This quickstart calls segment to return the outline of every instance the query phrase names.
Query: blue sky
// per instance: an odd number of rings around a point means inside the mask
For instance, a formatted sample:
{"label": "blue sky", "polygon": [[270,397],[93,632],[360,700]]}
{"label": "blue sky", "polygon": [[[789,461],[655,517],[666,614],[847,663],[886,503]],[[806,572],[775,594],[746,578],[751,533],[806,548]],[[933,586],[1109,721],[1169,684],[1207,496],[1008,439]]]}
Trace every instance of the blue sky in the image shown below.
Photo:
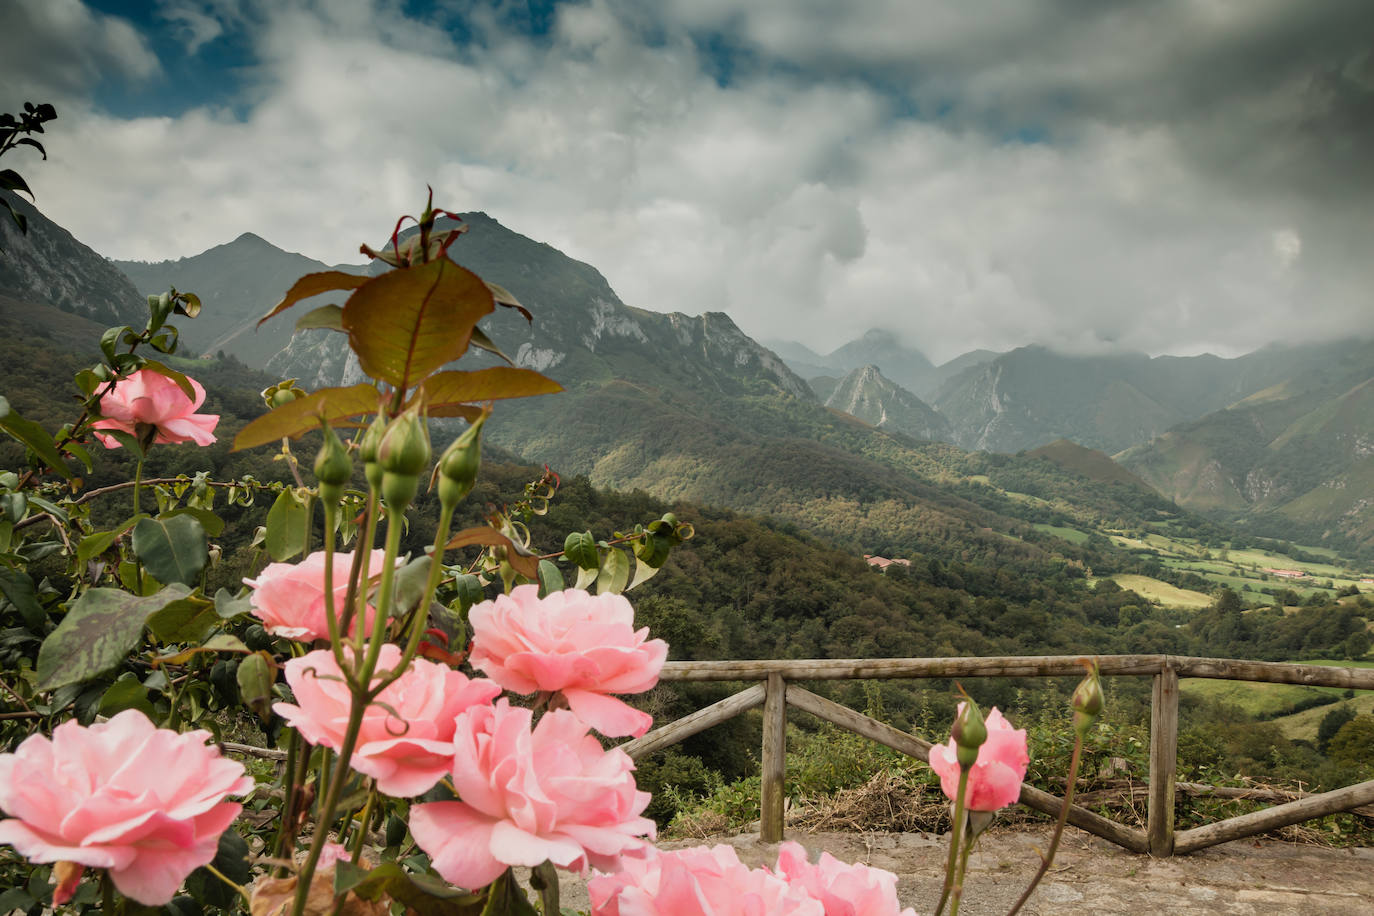
{"label": "blue sky", "polygon": [[541,2],[490,0],[8,0],[0,17],[0,111],[30,100],[57,103],[47,163],[18,163],[46,213],[106,256],[152,260],[192,255],[248,231],[328,263],[357,260],[356,247],[420,205],[427,183],[449,210],[484,210],[511,227],[596,265],[628,304],[661,311],[726,311],[752,336],[796,339],[823,352],[871,327],[886,327],[940,362],[968,349],[1040,343],[1079,353],[1122,347],[1152,352],[1237,354],[1269,343],[1374,332],[1374,6],[1364,0],[1182,0],[1104,5],[1070,0],[862,0],[700,0]]}

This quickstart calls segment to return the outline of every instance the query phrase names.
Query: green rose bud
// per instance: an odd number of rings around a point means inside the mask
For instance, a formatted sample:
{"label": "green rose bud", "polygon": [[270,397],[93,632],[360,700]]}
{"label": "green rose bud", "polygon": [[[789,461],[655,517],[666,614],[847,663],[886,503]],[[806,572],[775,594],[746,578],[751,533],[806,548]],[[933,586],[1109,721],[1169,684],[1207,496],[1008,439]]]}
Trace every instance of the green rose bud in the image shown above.
{"label": "green rose bud", "polygon": [[977,760],[979,749],[987,739],[987,731],[983,715],[975,702],[966,696],[954,721],[951,733],[957,747],[957,759],[960,767],[966,769],[972,767]]}
{"label": "green rose bud", "polygon": [[1101,686],[1099,672],[1096,661],[1087,662],[1089,672],[1076,688],[1071,699],[1071,706],[1074,711],[1074,730],[1082,737],[1100,714],[1104,705],[1104,698]]}
{"label": "green rose bud", "polygon": [[401,512],[412,502],[419,487],[420,475],[428,464],[431,456],[431,448],[427,425],[418,408],[412,408],[394,419],[388,427],[379,445],[377,459],[382,471],[382,495],[390,511]]}
{"label": "green rose bud", "polygon": [[380,492],[383,473],[378,457],[381,440],[386,433],[387,422],[384,414],[379,413],[359,443],[359,453],[364,465],[365,476],[370,488],[375,492]]}
{"label": "green rose bud", "polygon": [[323,442],[314,462],[314,472],[319,483],[320,497],[329,505],[336,505],[342,498],[344,490],[352,475],[352,464],[347,448],[328,424],[323,422]]}
{"label": "green rose bud", "polygon": [[480,465],[481,439],[482,430],[488,414],[484,412],[449,446],[441,457],[437,466],[438,478],[438,493],[442,506],[447,510],[465,498],[474,486]]}

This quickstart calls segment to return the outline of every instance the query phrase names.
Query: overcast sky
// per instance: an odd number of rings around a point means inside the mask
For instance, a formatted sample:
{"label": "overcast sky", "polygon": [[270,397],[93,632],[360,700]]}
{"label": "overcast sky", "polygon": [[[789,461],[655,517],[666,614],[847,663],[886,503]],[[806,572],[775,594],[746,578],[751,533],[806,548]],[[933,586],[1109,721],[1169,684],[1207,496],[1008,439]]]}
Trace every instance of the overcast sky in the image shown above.
{"label": "overcast sky", "polygon": [[484,210],[509,227],[597,266],[627,304],[662,311],[724,311],[755,338],[791,338],[824,352],[872,327],[888,328],[939,362],[977,346],[1002,350],[1033,342],[1077,352],[1119,347],[1162,353],[1235,355],[1269,343],[1374,333],[1374,3],[1369,0],[865,0],[590,0],[578,3],[351,0],[3,0],[0,4],[0,112],[30,100],[56,103],[45,164],[25,150],[4,159],[31,182],[42,210],[109,258],[158,260],[190,255],[249,231],[325,262],[358,262],[357,244],[385,237],[398,214],[418,211],[428,183],[448,210]]}

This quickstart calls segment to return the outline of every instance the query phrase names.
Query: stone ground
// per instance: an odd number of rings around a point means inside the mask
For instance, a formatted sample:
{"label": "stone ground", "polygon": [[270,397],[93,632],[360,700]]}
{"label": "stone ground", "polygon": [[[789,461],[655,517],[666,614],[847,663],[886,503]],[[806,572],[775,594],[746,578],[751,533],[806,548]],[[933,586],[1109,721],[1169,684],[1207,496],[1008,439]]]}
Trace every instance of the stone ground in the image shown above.
{"label": "stone ground", "polygon": [[[1300,845],[1274,840],[1242,840],[1166,860],[1136,855],[1080,831],[1067,831],[1052,868],[1021,912],[1030,916],[1057,914],[1113,914],[1117,916],[1146,916],[1150,914],[1283,914],[1287,916],[1374,916],[1374,848],[1335,848]],[[897,873],[901,903],[914,907],[919,916],[932,914],[942,884],[945,853],[944,837],[925,834],[789,832],[789,836],[817,856],[822,849],[847,862],[859,861]],[[1047,847],[1050,830],[1036,828],[988,832],[970,860],[961,916],[1001,916],[1018,898],[1040,861],[1036,850]],[[775,862],[777,846],[759,843],[756,834],[714,839],[735,846],[742,860],[752,865]],[[585,886],[574,878],[563,883],[562,906],[580,909],[588,907]],[[660,843],[668,849],[698,844],[691,840]]]}

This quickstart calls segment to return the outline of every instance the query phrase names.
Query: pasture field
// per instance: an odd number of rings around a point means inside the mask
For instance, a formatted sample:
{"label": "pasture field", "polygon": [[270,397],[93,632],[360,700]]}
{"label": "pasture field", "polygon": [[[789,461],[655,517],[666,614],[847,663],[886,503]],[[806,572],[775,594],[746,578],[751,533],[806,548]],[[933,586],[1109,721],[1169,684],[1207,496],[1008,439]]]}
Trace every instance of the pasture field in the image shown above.
{"label": "pasture field", "polygon": [[[1227,681],[1204,679],[1182,679],[1179,692],[1195,698],[1205,698],[1235,705],[1254,717],[1274,721],[1289,739],[1314,739],[1322,718],[1340,702],[1354,703],[1357,712],[1374,713],[1374,691],[1355,690],[1354,700],[1343,700],[1343,688]],[[1293,662],[1307,665],[1339,667],[1374,668],[1374,660],[1325,660],[1302,659]],[[1321,705],[1309,705],[1323,698],[1331,700]]]}
{"label": "pasture field", "polygon": [[[1294,710],[1302,709],[1309,704],[1320,702],[1326,697],[1337,698],[1344,692],[1340,689],[1283,684],[1274,684],[1206,679],[1181,679],[1179,688],[1181,694],[1192,698],[1213,700],[1238,707],[1249,716],[1260,719],[1273,719],[1292,714]],[[1321,708],[1329,709],[1329,704]]]}
{"label": "pasture field", "polygon": [[1110,577],[1121,587],[1133,591],[1150,601],[1155,601],[1164,606],[1196,609],[1209,606],[1213,600],[1211,596],[1197,591],[1181,589],[1160,580],[1138,574],[1121,574]]}
{"label": "pasture field", "polygon": [[1078,529],[1041,523],[1037,523],[1032,526],[1035,530],[1053,535],[1071,543],[1078,544],[1085,543],[1091,535]]}
{"label": "pasture field", "polygon": [[1289,740],[1315,740],[1319,726],[1325,716],[1342,704],[1350,706],[1356,714],[1374,715],[1374,693],[1365,693],[1350,700],[1343,700],[1338,703],[1307,709],[1288,715],[1272,720]]}

